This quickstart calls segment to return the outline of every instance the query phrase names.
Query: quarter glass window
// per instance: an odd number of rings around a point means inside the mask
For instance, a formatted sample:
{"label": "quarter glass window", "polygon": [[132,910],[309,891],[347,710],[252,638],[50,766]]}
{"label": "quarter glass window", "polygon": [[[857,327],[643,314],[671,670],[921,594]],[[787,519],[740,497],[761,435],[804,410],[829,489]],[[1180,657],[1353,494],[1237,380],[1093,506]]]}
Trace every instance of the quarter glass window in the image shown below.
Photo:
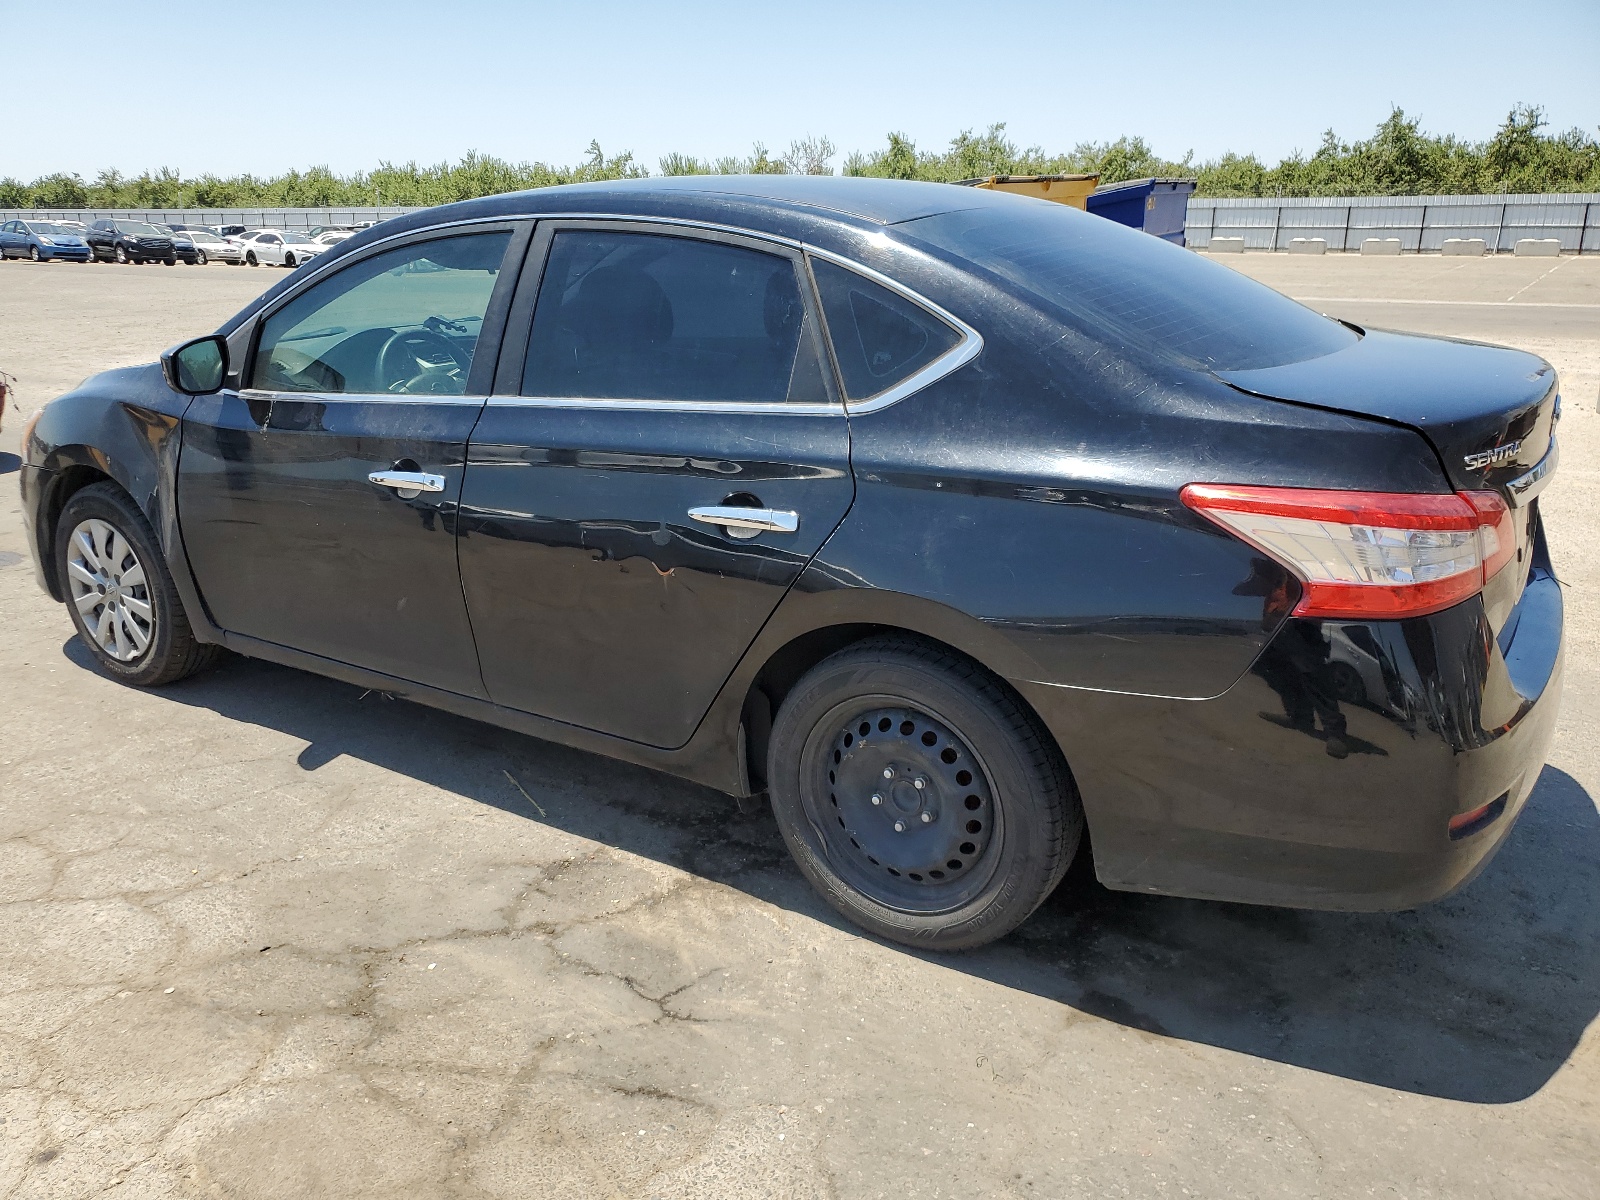
{"label": "quarter glass window", "polygon": [[845,268],[820,259],[811,260],[847,398],[859,402],[888,390],[949,351],[961,340],[957,331],[921,306]]}
{"label": "quarter glass window", "polygon": [[463,394],[466,387],[483,322],[510,236],[507,232],[445,238],[403,247],[364,259],[307,289],[266,320],[255,357],[250,387],[267,391],[378,394]]}
{"label": "quarter glass window", "polygon": [[532,326],[522,391],[531,396],[723,402],[827,402],[820,359],[791,259],[700,239],[649,234],[570,231],[555,234],[544,272]]}

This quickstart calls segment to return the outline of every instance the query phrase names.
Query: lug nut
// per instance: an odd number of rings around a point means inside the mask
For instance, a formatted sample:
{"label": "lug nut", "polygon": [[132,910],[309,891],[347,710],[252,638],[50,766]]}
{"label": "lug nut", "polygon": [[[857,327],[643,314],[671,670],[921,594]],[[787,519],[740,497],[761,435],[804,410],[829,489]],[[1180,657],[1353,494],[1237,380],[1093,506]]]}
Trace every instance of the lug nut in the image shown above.
{"label": "lug nut", "polygon": [[923,823],[931,823],[933,819],[933,815],[927,811],[923,811],[920,815]]}
{"label": "lug nut", "polygon": [[926,780],[919,777],[913,780],[913,784],[916,789],[921,790],[926,787]]}
{"label": "lug nut", "polygon": [[894,824],[894,829],[897,833],[905,831],[905,825],[903,821],[896,820]]}
{"label": "lug nut", "polygon": [[871,803],[875,806],[880,806],[882,803],[882,796],[879,794],[873,794],[871,797]]}
{"label": "lug nut", "polygon": [[888,779],[893,779],[893,772],[891,768],[885,768],[883,772],[883,778]]}

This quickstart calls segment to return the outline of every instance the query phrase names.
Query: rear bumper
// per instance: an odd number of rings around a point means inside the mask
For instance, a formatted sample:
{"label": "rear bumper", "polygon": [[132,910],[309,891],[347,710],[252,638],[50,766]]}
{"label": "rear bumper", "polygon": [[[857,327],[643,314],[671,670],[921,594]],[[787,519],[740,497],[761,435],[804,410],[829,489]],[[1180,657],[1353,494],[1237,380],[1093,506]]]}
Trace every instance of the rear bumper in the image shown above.
{"label": "rear bumper", "polygon": [[[1474,877],[1505,839],[1540,774],[1554,733],[1562,679],[1562,595],[1540,544],[1524,595],[1496,638],[1480,598],[1429,617],[1397,622],[1287,622],[1248,673],[1220,698],[1197,701],[1116,695],[1027,683],[1017,685],[1059,739],[1084,798],[1098,875],[1109,887],[1223,900],[1325,909],[1376,910],[1407,908],[1444,896]],[[1489,814],[1451,833],[1451,820],[1487,806]]]}

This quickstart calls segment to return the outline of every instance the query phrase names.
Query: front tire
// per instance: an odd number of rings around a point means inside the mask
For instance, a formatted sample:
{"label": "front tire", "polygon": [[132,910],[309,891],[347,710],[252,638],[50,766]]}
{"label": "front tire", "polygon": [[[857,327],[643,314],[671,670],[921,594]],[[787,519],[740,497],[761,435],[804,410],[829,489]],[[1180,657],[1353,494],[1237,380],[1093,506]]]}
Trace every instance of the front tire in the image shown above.
{"label": "front tire", "polygon": [[38,247],[32,246],[29,251],[29,257],[32,262],[37,263],[41,261],[41,256]]}
{"label": "front tire", "polygon": [[121,246],[117,246],[114,251],[114,259],[118,264],[127,265],[132,261],[125,248]]}
{"label": "front tire", "polygon": [[248,265],[252,267],[258,266],[259,262],[254,252],[250,251],[245,255],[245,260]]}
{"label": "front tire", "polygon": [[209,262],[205,251],[197,250],[194,266],[204,266]]}
{"label": "front tire", "polygon": [[297,264],[295,255],[291,252],[285,256],[284,266],[291,269],[295,268]]}
{"label": "front tire", "polygon": [[913,946],[938,950],[968,949],[995,940],[1018,926],[1053,891],[1076,852],[1084,828],[1081,806],[1065,763],[1048,733],[1003,683],[965,657],[914,638],[868,639],[821,662],[794,686],[774,721],[767,769],[773,809],[788,847],[810,884],[841,914],[875,934]]}
{"label": "front tire", "polygon": [[65,505],[56,530],[56,565],[66,593],[69,612],[80,637],[104,672],[128,684],[149,687],[172,683],[214,663],[220,649],[196,640],[167,566],[148,523],[128,496],[112,482],[87,486],[73,495]]}

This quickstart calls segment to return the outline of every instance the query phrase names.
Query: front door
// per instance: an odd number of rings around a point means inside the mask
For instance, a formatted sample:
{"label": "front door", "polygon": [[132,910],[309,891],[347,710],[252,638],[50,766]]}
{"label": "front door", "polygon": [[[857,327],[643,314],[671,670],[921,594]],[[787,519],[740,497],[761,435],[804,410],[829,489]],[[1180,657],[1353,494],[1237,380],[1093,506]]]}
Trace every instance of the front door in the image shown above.
{"label": "front door", "polygon": [[666,748],[686,742],[763,623],[844,515],[853,498],[848,423],[825,359],[802,262],[785,248],[746,239],[620,223],[542,222],[511,317],[496,388],[472,441],[462,503],[461,572],[489,694],[501,705]]}
{"label": "front door", "polygon": [[261,320],[255,353],[243,365],[246,388],[197,399],[186,415],[179,469],[179,514],[183,539],[200,591],[215,623],[232,632],[465,695],[484,696],[455,559],[456,514],[468,437],[482,408],[514,271],[501,266],[526,245],[526,234],[509,225],[415,241],[369,255],[287,298]]}

